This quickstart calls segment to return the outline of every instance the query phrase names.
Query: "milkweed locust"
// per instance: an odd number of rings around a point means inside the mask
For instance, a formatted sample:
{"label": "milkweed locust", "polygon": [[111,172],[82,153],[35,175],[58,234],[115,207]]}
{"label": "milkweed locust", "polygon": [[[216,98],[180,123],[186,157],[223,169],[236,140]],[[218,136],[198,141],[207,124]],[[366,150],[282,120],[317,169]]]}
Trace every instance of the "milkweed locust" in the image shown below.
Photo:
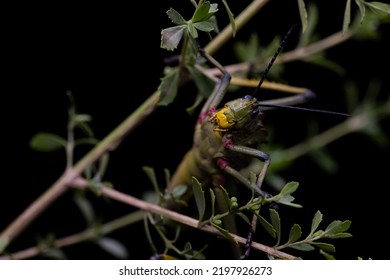
{"label": "milkweed locust", "polygon": [[[175,11],[169,10],[168,14],[179,27],[170,28],[162,32],[162,42],[166,46],[173,37],[176,44],[179,31],[187,35],[187,46],[191,45],[190,51],[194,56],[179,57],[179,63],[190,61],[199,66],[200,61],[209,64],[219,71],[219,78],[213,80],[214,84],[213,90],[200,111],[195,128],[192,148],[185,155],[169,182],[165,190],[165,196],[169,201],[165,206],[173,209],[186,203],[190,197],[194,198],[198,212],[199,226],[209,223],[216,228],[229,239],[229,232],[236,232],[235,215],[243,218],[250,226],[245,248],[243,253],[235,251],[235,256],[244,259],[248,258],[253,238],[259,218],[259,210],[264,204],[274,208],[286,197],[296,190],[296,185],[292,185],[276,198],[263,189],[263,184],[268,168],[271,163],[271,156],[262,150],[262,145],[268,141],[268,132],[263,122],[264,116],[264,111],[276,108],[306,110],[333,114],[348,115],[329,111],[298,108],[294,106],[312,99],[316,96],[310,89],[265,82],[268,73],[286,43],[288,38],[296,27],[292,27],[286,34],[264,70],[260,80],[255,82],[253,94],[243,96],[224,103],[229,86],[233,84],[246,83],[250,80],[234,77],[212,56],[199,46],[195,38],[196,33],[191,33],[191,28],[186,34],[183,28],[186,24]],[[237,204],[237,200],[228,189],[232,181],[246,187],[250,191],[251,197],[249,202],[245,206],[241,207]],[[163,101],[168,96],[167,92],[173,88],[183,76],[180,70],[167,75],[160,86],[161,94]],[[263,101],[259,100],[259,90],[266,87],[280,89],[294,95]],[[263,163],[252,174],[243,174],[242,169],[246,168],[254,159]],[[241,213],[245,210],[250,211],[253,215],[252,221]],[[206,207],[207,198],[211,198],[211,206]],[[208,16],[212,16],[213,10],[210,5]],[[194,66],[189,72],[192,74],[197,73]],[[292,205],[291,200],[283,204]],[[172,44],[166,49],[173,49]]]}

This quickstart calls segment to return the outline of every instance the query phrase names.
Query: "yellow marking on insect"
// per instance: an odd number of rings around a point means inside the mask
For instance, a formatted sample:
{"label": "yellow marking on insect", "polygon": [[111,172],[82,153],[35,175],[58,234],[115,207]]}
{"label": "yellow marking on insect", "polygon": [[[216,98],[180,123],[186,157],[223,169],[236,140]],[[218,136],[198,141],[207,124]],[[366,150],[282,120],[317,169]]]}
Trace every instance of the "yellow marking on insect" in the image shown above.
{"label": "yellow marking on insect", "polygon": [[[276,83],[274,82],[264,81],[261,87],[265,89],[266,89],[285,92],[295,94],[301,94],[307,91],[309,89],[302,87],[297,87],[284,84]],[[251,87],[255,87],[258,85],[259,81],[255,79],[247,79],[233,76],[230,83],[232,85]]]}
{"label": "yellow marking on insect", "polygon": [[215,130],[218,131],[226,131],[230,128],[235,125],[236,121],[231,119],[228,119],[226,115],[226,112],[229,110],[226,107],[221,109],[212,117],[212,119],[216,119],[218,126]]}

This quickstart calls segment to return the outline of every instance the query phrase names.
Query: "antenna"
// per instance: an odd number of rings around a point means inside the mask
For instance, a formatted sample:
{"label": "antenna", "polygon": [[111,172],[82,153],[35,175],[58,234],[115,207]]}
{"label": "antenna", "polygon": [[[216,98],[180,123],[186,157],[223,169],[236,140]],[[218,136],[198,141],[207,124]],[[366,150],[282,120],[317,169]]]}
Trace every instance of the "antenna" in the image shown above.
{"label": "antenna", "polygon": [[[258,84],[253,92],[253,96],[257,95],[266,77],[275,61],[277,57],[282,51],[289,37],[297,25],[295,23],[288,31],[283,38],[278,48],[272,57],[267,66]],[[259,107],[279,108],[284,109],[288,109],[304,111],[319,113],[334,115],[342,116],[347,117],[351,117],[351,115],[349,114],[331,111],[315,109],[285,105],[277,104],[264,103],[258,102]]]}
{"label": "antenna", "polygon": [[267,66],[258,84],[253,93],[254,96],[256,96],[259,90],[267,75],[276,59],[283,49],[290,35],[295,28],[296,26],[296,24],[295,23],[285,35],[282,40],[277,50],[274,54]]}
{"label": "antenna", "polygon": [[259,107],[267,107],[276,108],[287,109],[304,111],[318,113],[328,114],[342,116],[347,117],[351,117],[351,115],[349,114],[331,111],[318,109],[315,109],[300,107],[286,105],[274,104],[270,104],[266,103],[262,104],[261,102],[258,102]]}

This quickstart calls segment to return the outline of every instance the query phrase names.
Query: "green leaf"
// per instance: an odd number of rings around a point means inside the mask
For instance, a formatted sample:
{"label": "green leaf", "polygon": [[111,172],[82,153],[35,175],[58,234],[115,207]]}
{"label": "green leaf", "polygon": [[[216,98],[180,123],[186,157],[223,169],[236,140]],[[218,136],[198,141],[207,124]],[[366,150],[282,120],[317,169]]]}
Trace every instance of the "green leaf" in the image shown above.
{"label": "green leaf", "polygon": [[9,238],[5,237],[0,237],[0,255],[3,252],[8,245],[9,243]]}
{"label": "green leaf", "polygon": [[235,37],[237,30],[236,24],[235,22],[234,15],[231,11],[230,8],[227,3],[226,0],[222,0],[222,1],[227,12],[232,29],[232,36]]}
{"label": "green leaf", "polygon": [[207,21],[201,21],[203,22],[198,22],[193,24],[193,26],[197,29],[201,31],[208,32],[210,32],[214,30],[214,25],[211,23]]}
{"label": "green leaf", "polygon": [[224,229],[218,225],[214,223],[212,223],[212,226],[216,228],[219,232],[223,234],[223,236],[232,243],[235,244],[237,244],[237,242],[234,238],[230,233],[228,230]]}
{"label": "green leaf", "polygon": [[364,133],[374,142],[375,142],[375,144],[384,148],[389,144],[389,139],[387,138],[387,134],[384,132],[382,128],[378,123],[374,122],[370,122],[370,124],[366,126],[365,127],[362,131]]}
{"label": "green leaf", "polygon": [[323,250],[319,250],[320,253],[328,260],[335,260],[335,257],[332,255],[328,253]]}
{"label": "green leaf", "polygon": [[47,259],[64,260],[66,259],[66,255],[65,255],[64,251],[57,248],[50,248],[42,253],[42,256],[44,256],[46,260]]}
{"label": "green leaf", "polygon": [[183,60],[184,65],[186,65],[186,67],[194,67],[197,61],[199,50],[199,44],[196,39],[191,36],[186,36],[188,37],[188,41],[186,46],[186,50],[184,54],[185,55],[180,58]]}
{"label": "green leaf", "polygon": [[272,225],[276,232],[277,240],[277,244],[279,244],[281,236],[281,226],[280,219],[279,215],[277,211],[273,209],[270,209],[270,216]]}
{"label": "green leaf", "polygon": [[175,68],[165,75],[165,77],[161,79],[161,82],[159,86],[160,95],[160,99],[158,105],[162,106],[166,106],[173,102],[177,94],[179,83],[179,74],[177,68]]}
{"label": "green leaf", "polygon": [[190,260],[195,259],[205,259],[205,257],[202,252],[207,248],[207,245],[206,245],[202,248],[199,250],[194,250],[189,242],[187,242],[184,247],[184,249],[181,253],[185,256],[185,258]]}
{"label": "green leaf", "polygon": [[194,114],[195,112],[195,111],[202,102],[204,99],[203,94],[199,92],[197,93],[199,94],[197,94],[194,102],[190,107],[186,108],[187,113],[190,115]]}
{"label": "green leaf", "polygon": [[317,23],[318,25],[318,8],[314,2],[310,2],[308,5],[307,10],[307,14],[310,15],[308,18],[306,27],[305,32],[301,33],[297,47],[305,46],[314,41],[317,39],[317,35],[315,34]]}
{"label": "green leaf", "polygon": [[[371,9],[366,9],[366,13],[363,21],[362,22],[358,22],[358,21],[354,24],[355,32],[354,36],[356,39],[363,40],[379,40],[381,36],[378,30],[378,26],[382,23],[380,22],[387,18],[386,17],[382,18],[378,18],[378,14],[377,16]],[[388,18],[390,18],[389,15]]]}
{"label": "green leaf", "polygon": [[292,243],[299,239],[301,237],[302,233],[301,228],[298,224],[295,224],[291,227],[289,235],[288,243]]}
{"label": "green leaf", "polygon": [[344,232],[340,233],[337,233],[330,236],[326,236],[329,238],[334,239],[343,238],[347,238],[352,237],[352,234]]}
{"label": "green leaf", "polygon": [[318,149],[311,151],[310,155],[313,160],[322,168],[327,172],[331,174],[333,174],[337,171],[338,167],[337,163],[325,149]]}
{"label": "green leaf", "polygon": [[279,199],[277,201],[278,203],[286,205],[291,207],[298,208],[302,208],[302,205],[294,203],[291,202],[295,200],[295,198],[294,197],[288,194],[288,195],[283,196]]}
{"label": "green leaf", "polygon": [[188,188],[188,186],[186,185],[178,185],[172,190],[171,194],[175,199],[179,199],[180,198],[187,192]]}
{"label": "green leaf", "polygon": [[314,247],[309,244],[305,243],[298,243],[300,244],[295,244],[288,246],[291,248],[302,251],[311,251],[315,249]]}
{"label": "green leaf", "polygon": [[360,22],[362,22],[365,16],[365,11],[366,13],[364,2],[362,1],[357,0],[357,1],[354,2],[357,4],[357,5],[359,9],[360,13]]}
{"label": "green leaf", "polygon": [[90,115],[86,114],[77,114],[73,117],[73,121],[77,124],[78,123],[83,123],[92,121],[92,117]]}
{"label": "green leaf", "polygon": [[336,250],[334,245],[332,244],[320,242],[312,242],[314,243],[310,243],[313,245],[325,251],[325,252],[329,252],[334,253]]}
{"label": "green leaf", "polygon": [[306,61],[309,63],[326,68],[332,71],[341,76],[345,75],[346,72],[344,68],[339,64],[338,64],[331,60],[326,58],[326,56],[322,53],[316,53],[318,54],[314,54]]}
{"label": "green leaf", "polygon": [[227,205],[230,204],[230,200],[229,195],[227,191],[224,187],[220,186],[219,187],[217,190],[220,192],[218,193],[222,193],[222,198],[218,195],[217,196],[218,198],[216,199],[223,199],[224,200],[219,202],[224,203]]}
{"label": "green leaf", "polygon": [[75,193],[73,200],[80,210],[85,219],[87,223],[87,225],[91,225],[93,222],[95,218],[95,216],[93,208],[89,200],[84,197],[81,193]]}
{"label": "green leaf", "polygon": [[369,8],[379,19],[383,19],[384,18],[389,17],[390,13],[390,4],[386,4],[381,2],[364,2],[365,5],[369,7]]}
{"label": "green leaf", "polygon": [[207,1],[198,6],[192,18],[192,22],[194,23],[202,21],[205,21],[212,17],[218,10],[218,5],[216,4],[211,4],[209,3],[211,2]]}
{"label": "green leaf", "polygon": [[185,25],[179,25],[181,26],[177,26],[164,29],[161,32],[161,48],[165,49],[169,51],[176,49],[182,38],[185,30],[187,26]]}
{"label": "green leaf", "polygon": [[182,25],[186,24],[186,21],[175,9],[171,8],[166,12],[168,16],[174,24],[178,25]]}
{"label": "green leaf", "polygon": [[77,128],[78,128],[86,134],[87,136],[92,137],[94,136],[94,133],[92,129],[88,123],[86,122],[78,122],[75,124]]}
{"label": "green leaf", "polygon": [[75,146],[84,145],[96,145],[99,141],[99,140],[95,138],[88,137],[86,138],[80,138],[75,140],[74,142]]}
{"label": "green leaf", "polygon": [[248,225],[251,225],[251,223],[248,217],[242,213],[241,212],[237,212],[236,215],[237,215],[243,219]]}
{"label": "green leaf", "polygon": [[342,30],[343,34],[344,34],[348,31],[351,20],[351,0],[347,0],[345,9],[344,14]]}
{"label": "green leaf", "polygon": [[260,45],[259,41],[258,34],[254,33],[252,33],[248,41],[246,42],[238,42],[234,44],[234,48],[235,54],[240,61],[247,61],[254,62],[258,56]]}
{"label": "green leaf", "polygon": [[213,26],[213,30],[215,33],[219,33],[219,30],[216,18],[215,16],[212,17],[206,21],[209,23]]}
{"label": "green leaf", "polygon": [[276,231],[274,227],[264,218],[262,216],[258,215],[258,220],[261,225],[267,232],[271,237],[276,238]]}
{"label": "green leaf", "polygon": [[196,29],[192,23],[190,23],[187,25],[187,29],[192,38],[196,39],[197,37],[198,39],[198,33]]}
{"label": "green leaf", "polygon": [[310,235],[311,235],[315,232],[322,220],[323,216],[323,214],[318,210],[315,214],[312,221]]}
{"label": "green leaf", "polygon": [[184,247],[183,251],[186,252],[190,252],[194,249],[192,249],[192,244],[190,242],[186,242],[184,246]]}
{"label": "green leaf", "polygon": [[31,139],[30,143],[30,147],[38,151],[45,152],[50,152],[61,149],[61,148],[65,148],[67,144],[67,141],[63,138],[55,134],[42,132],[37,134]]}
{"label": "green leaf", "polygon": [[302,0],[298,0],[298,5],[299,11],[302,27],[302,32],[305,32],[306,29],[308,24],[307,16],[307,12],[304,1]]}
{"label": "green leaf", "polygon": [[99,165],[97,173],[101,179],[103,178],[107,169],[109,161],[109,155],[108,153],[104,153],[100,159],[99,161]]}
{"label": "green leaf", "polygon": [[215,206],[216,196],[212,188],[209,188],[211,203],[211,217],[214,217],[215,213]]}
{"label": "green leaf", "polygon": [[128,257],[128,252],[125,246],[121,243],[114,239],[106,237],[105,237],[98,239],[97,243],[102,249],[119,259],[127,259]]}
{"label": "green leaf", "polygon": [[299,185],[299,183],[297,182],[292,181],[292,182],[287,183],[283,188],[280,193],[280,195],[284,196],[292,193],[296,191]]}
{"label": "green leaf", "polygon": [[159,193],[160,191],[157,181],[157,180],[154,169],[151,167],[147,166],[143,166],[142,169],[146,174],[151,182],[154,188],[156,193]]}
{"label": "green leaf", "polygon": [[342,222],[338,220],[336,220],[329,224],[327,228],[325,230],[325,236],[329,238],[337,234],[342,233],[349,229],[350,225],[351,225],[351,221],[347,220]]}
{"label": "green leaf", "polygon": [[273,201],[293,207],[299,208],[303,207],[302,206],[298,204],[292,203],[290,203],[296,199],[292,196],[290,194],[296,191],[298,187],[299,183],[297,182],[288,182],[283,188],[278,195],[272,197],[266,200],[270,202]]}
{"label": "green leaf", "polygon": [[206,205],[205,197],[202,185],[195,177],[192,177],[192,188],[194,196],[198,211],[199,219],[199,221],[202,221],[203,218],[205,213]]}
{"label": "green leaf", "polygon": [[80,130],[84,132],[87,136],[92,137],[94,136],[93,130],[92,129],[88,123],[92,121],[92,117],[90,115],[86,114],[76,114],[71,117],[75,127],[79,128]]}

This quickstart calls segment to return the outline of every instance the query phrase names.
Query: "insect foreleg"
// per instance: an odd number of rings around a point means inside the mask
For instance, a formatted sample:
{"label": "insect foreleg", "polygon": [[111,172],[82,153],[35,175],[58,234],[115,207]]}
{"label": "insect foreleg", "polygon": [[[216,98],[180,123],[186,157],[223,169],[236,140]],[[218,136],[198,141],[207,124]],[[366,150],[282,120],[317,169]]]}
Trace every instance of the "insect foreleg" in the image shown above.
{"label": "insect foreleg", "polygon": [[204,51],[204,50],[200,48],[199,51],[202,56],[221,71],[222,75],[221,79],[218,80],[211,95],[206,102],[203,107],[201,111],[201,116],[205,114],[209,113],[210,110],[213,110],[220,104],[226,93],[226,91],[230,83],[231,77],[231,76],[222,65],[211,56]]}

